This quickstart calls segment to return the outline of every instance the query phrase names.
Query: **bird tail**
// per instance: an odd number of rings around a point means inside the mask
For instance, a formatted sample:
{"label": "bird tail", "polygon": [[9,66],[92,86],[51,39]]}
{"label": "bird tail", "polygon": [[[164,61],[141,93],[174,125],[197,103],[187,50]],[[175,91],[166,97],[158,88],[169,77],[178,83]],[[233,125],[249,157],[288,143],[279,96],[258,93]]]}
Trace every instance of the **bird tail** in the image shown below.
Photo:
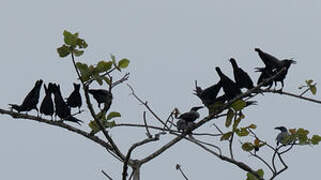
{"label": "bird tail", "polygon": [[14,109],[19,112],[21,108],[22,107],[16,104],[9,104],[7,105],[11,106],[12,109]]}
{"label": "bird tail", "polygon": [[76,118],[72,116],[69,116],[69,117],[65,119],[65,120],[77,123],[77,124],[82,125],[79,123],[83,123],[83,121]]}

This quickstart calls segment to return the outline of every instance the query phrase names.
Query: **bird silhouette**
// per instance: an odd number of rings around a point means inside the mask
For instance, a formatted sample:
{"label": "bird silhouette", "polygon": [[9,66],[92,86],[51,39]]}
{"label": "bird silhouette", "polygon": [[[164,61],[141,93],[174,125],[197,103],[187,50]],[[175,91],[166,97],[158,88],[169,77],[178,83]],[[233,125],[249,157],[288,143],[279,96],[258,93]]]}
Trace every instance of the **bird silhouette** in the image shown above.
{"label": "bird silhouette", "polygon": [[235,82],[234,82],[228,77],[224,74],[222,72],[219,67],[217,67],[215,68],[220,78],[222,84],[223,90],[227,99],[230,100],[234,98],[238,95],[242,93],[240,89]]}
{"label": "bird silhouette", "polygon": [[[286,69],[283,71],[273,80],[276,88],[277,84],[277,82],[281,82],[281,84],[282,86],[280,90],[282,90],[284,86],[284,79],[285,79],[288,72],[289,67],[290,69],[291,64],[296,64],[296,61],[290,59],[286,59],[280,60],[277,58],[265,52],[258,48],[255,48],[255,51],[259,53],[258,54],[261,59],[265,65],[265,71],[270,72],[272,72],[272,76],[279,72],[280,71],[284,68]],[[259,69],[263,69],[261,68],[256,68]]]}
{"label": "bird silhouette", "polygon": [[39,115],[37,105],[39,101],[40,93],[41,86],[43,82],[43,80],[39,79],[41,80],[37,80],[33,88],[27,95],[23,101],[21,105],[13,104],[9,104],[13,110],[14,108],[18,113],[23,112],[28,112],[34,109],[37,111],[37,116]]}
{"label": "bird silhouette", "polygon": [[56,115],[63,120],[74,122],[80,125],[80,122],[84,122],[76,118],[71,115],[71,110],[65,102],[61,94],[60,87],[60,85],[55,85],[57,84],[53,85],[54,100],[55,104],[55,115]]}
{"label": "bird silhouette", "polygon": [[54,112],[54,106],[53,101],[51,95],[53,92],[53,85],[54,84],[50,83],[49,82],[48,89],[44,83],[45,95],[45,96],[41,104],[40,109],[40,113],[46,115],[51,116],[51,118],[52,120],[52,116]]}
{"label": "bird silhouette", "polygon": [[67,104],[68,106],[73,108],[78,107],[79,112],[80,112],[80,108],[82,105],[82,101],[81,96],[79,91],[80,89],[80,84],[73,83],[75,84],[73,84],[74,86],[74,90],[67,99]]}
{"label": "bird silhouette", "polygon": [[234,58],[230,58],[230,61],[232,65],[234,77],[235,82],[240,89],[245,88],[250,89],[254,88],[253,83],[253,82],[248,74],[249,73],[247,73],[237,65],[236,60]]}
{"label": "bird silhouette", "polygon": [[285,142],[287,137],[291,136],[290,135],[286,127],[282,126],[278,127],[275,127],[275,129],[277,129],[281,131],[277,136],[276,139],[277,143],[277,147],[280,143],[283,145],[288,145],[291,143],[289,142]]}
{"label": "bird silhouette", "polygon": [[263,82],[265,83],[263,85],[264,87],[268,86],[267,90],[268,89],[270,89],[271,88],[273,84],[273,80],[272,80],[268,82],[264,82],[265,81],[273,76],[273,73],[271,69],[266,67],[262,68],[256,68],[256,72],[261,72],[261,73],[258,79],[257,84],[259,84]]}
{"label": "bird silhouette", "polygon": [[197,86],[196,87],[195,92],[194,94],[199,97],[204,105],[208,107],[216,102],[216,98],[219,92],[222,87],[222,84],[220,80],[218,83],[211,86],[203,90],[201,87]]}
{"label": "bird silhouette", "polygon": [[199,118],[200,116],[200,115],[197,111],[202,108],[204,107],[202,106],[195,106],[197,107],[192,107],[190,111],[188,112],[186,112],[177,117],[177,119],[181,119],[186,121],[187,122],[192,122]]}
{"label": "bird silhouette", "polygon": [[104,105],[110,106],[112,102],[113,97],[111,92],[107,91],[109,90],[99,89],[90,89],[88,92],[93,95],[94,99],[97,101],[99,109],[100,108],[101,103],[106,104]]}

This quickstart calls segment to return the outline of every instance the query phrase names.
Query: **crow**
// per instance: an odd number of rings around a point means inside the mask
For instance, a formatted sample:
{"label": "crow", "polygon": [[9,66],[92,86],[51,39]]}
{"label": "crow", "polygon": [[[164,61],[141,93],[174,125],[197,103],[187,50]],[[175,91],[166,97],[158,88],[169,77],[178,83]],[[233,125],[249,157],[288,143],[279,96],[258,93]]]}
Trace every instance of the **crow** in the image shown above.
{"label": "crow", "polygon": [[[272,77],[273,75],[273,71],[270,69],[266,67],[262,68],[256,68],[256,72],[261,72],[261,73],[258,79],[257,84],[259,84],[263,82],[267,79]],[[271,88],[273,84],[273,80],[270,80],[272,81],[266,82],[262,85],[265,87],[268,86],[267,90],[268,89],[270,89]]]}
{"label": "crow", "polygon": [[232,100],[234,98],[238,95],[242,93],[240,89],[235,82],[234,82],[228,77],[224,74],[222,72],[219,67],[217,67],[215,68],[220,78],[222,84],[223,90],[228,100]]}
{"label": "crow", "polygon": [[37,111],[37,117],[38,115],[38,110],[37,105],[39,101],[40,93],[41,86],[43,82],[43,80],[39,79],[41,80],[37,80],[33,88],[27,95],[23,101],[21,105],[13,104],[8,104],[12,107],[11,108],[15,109],[18,113],[23,112],[28,112],[34,109]]}
{"label": "crow", "polygon": [[240,89],[245,88],[250,89],[254,88],[253,83],[253,82],[250,77],[244,70],[239,67],[238,66],[235,59],[234,58],[230,58],[230,61],[232,65],[234,77],[235,82]]}
{"label": "crow", "polygon": [[215,103],[216,99],[217,96],[219,92],[222,87],[222,84],[220,80],[218,83],[211,86],[203,90],[202,89],[202,88],[196,85],[195,93],[194,94],[199,97],[204,105],[208,107],[209,106]]}
{"label": "crow", "polygon": [[74,90],[67,99],[67,105],[70,107],[78,107],[79,112],[80,112],[80,108],[82,105],[82,101],[81,96],[79,91],[80,89],[80,84],[73,83],[75,84],[73,84],[74,86]]}
{"label": "crow", "polygon": [[[277,84],[277,82],[281,82],[281,84],[282,86],[280,90],[282,90],[284,86],[284,79],[285,79],[288,72],[289,67],[290,69],[291,64],[296,64],[296,61],[288,59],[279,60],[279,59],[265,52],[264,52],[258,48],[255,48],[255,51],[259,53],[258,54],[265,65],[265,70],[269,72],[272,72],[272,76],[279,72],[280,71],[284,68],[286,69],[273,80],[276,88]],[[261,68],[256,68],[259,69],[263,69]]]}
{"label": "crow", "polygon": [[60,87],[60,85],[56,85],[56,83],[53,87],[54,98],[55,106],[56,112],[55,110],[55,115],[56,115],[63,120],[74,122],[80,125],[80,122],[84,122],[76,118],[71,115],[71,110],[65,102],[61,94]]}
{"label": "crow", "polygon": [[97,101],[98,105],[99,109],[100,108],[100,104],[103,103],[108,106],[110,106],[112,102],[113,97],[111,92],[107,91],[109,90],[99,89],[90,89],[88,92],[93,95],[94,99]]}
{"label": "crow", "polygon": [[179,119],[183,120],[187,122],[192,122],[199,118],[200,116],[200,115],[197,111],[202,108],[204,107],[202,106],[195,106],[197,107],[192,107],[190,111],[188,112],[186,112],[177,117],[177,119]]}
{"label": "crow", "polygon": [[42,114],[51,116],[51,120],[52,118],[52,116],[54,112],[54,106],[53,101],[51,95],[53,93],[53,89],[51,88],[53,88],[52,83],[49,83],[48,87],[48,89],[44,83],[45,95],[45,96],[41,104],[40,109],[40,113]]}

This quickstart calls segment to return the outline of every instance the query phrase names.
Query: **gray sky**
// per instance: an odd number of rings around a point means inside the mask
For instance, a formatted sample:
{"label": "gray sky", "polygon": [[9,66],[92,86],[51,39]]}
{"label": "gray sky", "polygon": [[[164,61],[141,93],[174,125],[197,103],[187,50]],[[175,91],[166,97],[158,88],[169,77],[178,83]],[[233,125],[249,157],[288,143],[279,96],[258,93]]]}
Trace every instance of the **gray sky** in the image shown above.
{"label": "gray sky", "polygon": [[[240,1],[197,1],[183,0],[171,1],[167,0],[157,1],[138,0],[134,1],[80,1],[70,0],[42,1],[32,0],[26,1],[2,0],[0,10],[1,27],[0,31],[1,67],[0,75],[3,79],[1,91],[2,100],[1,107],[6,109],[8,103],[20,103],[37,79],[42,78],[46,83],[53,81],[61,84],[64,97],[72,91],[72,83],[76,81],[76,75],[69,58],[60,60],[55,49],[63,43],[62,34],[64,29],[79,33],[89,44],[84,56],[80,58],[80,62],[93,63],[108,58],[111,53],[120,58],[126,57],[132,61],[127,71],[131,73],[129,84],[133,86],[140,97],[148,101],[155,111],[163,118],[167,117],[171,110],[177,106],[182,112],[201,102],[192,94],[195,79],[203,88],[219,81],[213,67],[218,66],[231,77],[231,67],[228,61],[229,57],[235,57],[242,68],[248,72],[256,82],[258,75],[254,73],[254,67],[263,65],[254,51],[256,46],[281,58],[294,57],[298,63],[291,68],[285,83],[285,91],[299,93],[297,87],[307,79],[312,79],[321,83],[319,54],[321,45],[321,24],[319,23],[321,15],[321,1],[277,0],[261,1],[246,0]],[[6,116],[1,116],[0,135],[0,179],[106,179],[99,173],[102,168],[115,179],[120,179],[122,164],[118,163],[100,147],[84,138],[64,130],[35,122],[15,120]],[[223,179],[245,179],[245,173],[231,164],[222,162],[190,143],[182,141],[142,168],[142,179],[184,179],[175,169],[176,163],[180,163],[190,179],[208,179],[214,176]],[[258,125],[257,134],[273,144],[277,132],[272,128],[282,125],[293,128],[298,127],[309,129],[312,134],[320,134],[319,105],[288,97],[269,94],[257,97],[258,106],[248,108],[244,125],[254,123]],[[277,179],[293,179],[314,178],[319,175],[320,147],[298,147],[284,157],[290,168]],[[133,99],[127,86],[123,85],[116,88],[114,92],[114,100],[111,110],[121,112],[123,117],[116,122],[141,123],[144,108]],[[118,143],[124,153],[129,145],[144,137],[144,130],[116,128],[110,131],[112,136]],[[151,144],[134,152],[134,157],[139,158],[151,152],[174,137],[166,136],[158,143]],[[242,152],[237,155],[237,159],[249,162],[252,167],[262,167],[261,163]],[[78,117],[88,123],[90,119],[87,112]],[[216,129],[207,124],[202,130],[212,132]],[[223,125],[224,119],[218,119],[217,124]],[[208,139],[209,142],[217,143],[218,139]],[[320,93],[312,98],[321,99]],[[85,123],[81,128],[89,130]],[[202,110],[202,117],[206,115],[206,111]],[[44,93],[42,88],[41,101]]]}

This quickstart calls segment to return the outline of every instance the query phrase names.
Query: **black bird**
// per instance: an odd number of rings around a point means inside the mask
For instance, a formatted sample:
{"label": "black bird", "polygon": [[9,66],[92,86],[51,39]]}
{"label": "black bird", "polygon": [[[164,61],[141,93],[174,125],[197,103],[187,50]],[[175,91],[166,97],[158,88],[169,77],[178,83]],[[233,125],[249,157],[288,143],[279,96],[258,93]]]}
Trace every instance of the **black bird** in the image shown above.
{"label": "black bird", "polygon": [[110,106],[112,102],[112,93],[107,90],[101,89],[90,89],[88,92],[93,95],[94,99],[97,101],[98,105],[99,109],[100,108],[100,104],[103,103],[107,105],[108,106]]}
{"label": "black bird", "polygon": [[61,94],[60,87],[60,85],[54,85],[53,88],[54,97],[55,107],[56,110],[55,115],[57,115],[63,120],[65,120],[77,123],[78,124],[80,124],[80,122],[84,122],[76,118],[71,115],[71,110],[65,102]]}
{"label": "black bird", "polygon": [[23,101],[21,105],[13,104],[9,104],[11,107],[17,111],[19,112],[17,113],[23,112],[27,112],[33,110],[31,109],[35,109],[37,112],[37,116],[38,114],[38,110],[37,105],[39,101],[40,93],[41,86],[43,82],[43,80],[39,79],[41,80],[37,80],[34,87],[33,88],[27,95]]}
{"label": "black bird", "polygon": [[73,83],[75,84],[73,84],[74,86],[74,90],[67,99],[67,105],[70,107],[78,107],[79,113],[80,111],[80,107],[82,106],[82,102],[80,92],[79,93],[80,88],[80,84]]}
{"label": "black bird", "polygon": [[177,130],[180,131],[184,132],[184,131],[188,130],[188,129],[193,127],[195,124],[194,122],[186,122],[185,120],[181,119],[179,119],[176,124]]}
{"label": "black bird", "polygon": [[288,72],[289,67],[290,69],[291,64],[296,64],[296,61],[292,60],[291,60],[286,59],[281,61],[281,66],[275,70],[277,71],[275,72],[278,72],[282,70],[284,68],[286,69],[283,71],[274,79],[275,87],[277,86],[277,82],[281,82],[282,87],[280,88],[283,89],[284,85],[284,79],[285,79]]}
{"label": "black bird", "polygon": [[[265,67],[263,68],[256,68],[256,72],[261,72],[261,73],[258,79],[257,84],[261,84],[259,83],[263,82],[267,79],[272,77],[273,75],[274,74],[270,68]],[[273,80],[270,80],[272,81],[266,82],[262,85],[265,87],[268,86],[267,90],[268,89],[270,89],[271,88],[273,84]]]}
{"label": "black bird", "polygon": [[178,117],[177,119],[185,120],[187,122],[192,122],[199,118],[200,116],[200,115],[197,111],[202,108],[204,107],[202,106],[198,106],[191,108],[192,109],[188,112],[186,112],[184,113],[179,116]]}
{"label": "black bird", "polygon": [[223,90],[225,94],[227,99],[230,100],[234,98],[238,95],[242,93],[240,89],[235,82],[234,82],[228,77],[224,74],[222,72],[219,67],[217,67],[215,68],[220,78],[222,84]]}
{"label": "black bird", "polygon": [[201,87],[197,86],[194,94],[199,97],[204,105],[208,107],[209,106],[215,103],[216,101],[217,94],[218,94],[222,86],[222,84],[220,80],[218,83],[211,86],[203,90],[202,89]]}
{"label": "black bird", "polygon": [[53,101],[51,95],[53,93],[53,89],[51,88],[53,88],[52,83],[49,83],[48,87],[48,89],[44,83],[45,94],[46,94],[41,104],[40,109],[40,113],[42,114],[51,116],[51,120],[52,118],[52,116],[54,112],[54,106]]}
{"label": "black bird", "polygon": [[233,69],[234,78],[235,82],[240,89],[243,88],[251,89],[254,88],[253,83],[253,82],[250,77],[244,70],[239,67],[238,66],[235,59],[234,58],[230,58],[230,61],[232,65]]}
{"label": "black bird", "polygon": [[291,143],[289,142],[284,142],[289,135],[290,137],[290,135],[286,127],[282,126],[278,127],[275,127],[275,129],[277,129],[281,131],[277,136],[276,138],[277,144],[278,147],[279,143],[283,144],[281,145],[287,145]]}
{"label": "black bird", "polygon": [[[295,64],[296,62],[297,61],[287,59],[281,60],[265,52],[264,52],[258,48],[255,48],[255,51],[258,52],[259,55],[265,65],[265,67],[266,71],[271,72],[272,72],[272,76],[284,68],[286,69],[274,79],[275,87],[277,86],[277,82],[281,82],[282,85],[281,90],[283,89],[284,85],[284,80],[287,74],[291,64]],[[259,67],[258,69],[260,69]]]}

